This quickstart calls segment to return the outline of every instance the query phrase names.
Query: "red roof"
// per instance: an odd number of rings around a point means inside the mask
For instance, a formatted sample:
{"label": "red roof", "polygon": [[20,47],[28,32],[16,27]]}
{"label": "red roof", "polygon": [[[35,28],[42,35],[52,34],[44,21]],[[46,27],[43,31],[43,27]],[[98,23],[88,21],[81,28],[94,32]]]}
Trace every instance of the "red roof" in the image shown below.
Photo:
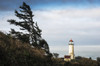
{"label": "red roof", "polygon": [[73,42],[72,38],[69,42]]}
{"label": "red roof", "polygon": [[66,55],[65,54],[64,58],[70,58],[72,56]]}

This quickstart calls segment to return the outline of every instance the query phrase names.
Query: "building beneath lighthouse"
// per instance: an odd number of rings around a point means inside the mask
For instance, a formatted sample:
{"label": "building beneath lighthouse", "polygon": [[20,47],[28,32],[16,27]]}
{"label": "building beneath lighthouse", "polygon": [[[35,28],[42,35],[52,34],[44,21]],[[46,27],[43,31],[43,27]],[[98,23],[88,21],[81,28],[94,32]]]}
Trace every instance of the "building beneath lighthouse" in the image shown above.
{"label": "building beneath lighthouse", "polygon": [[64,56],[64,61],[70,61],[74,59],[75,59],[74,50],[74,43],[72,39],[70,40],[68,46],[69,44],[69,54]]}

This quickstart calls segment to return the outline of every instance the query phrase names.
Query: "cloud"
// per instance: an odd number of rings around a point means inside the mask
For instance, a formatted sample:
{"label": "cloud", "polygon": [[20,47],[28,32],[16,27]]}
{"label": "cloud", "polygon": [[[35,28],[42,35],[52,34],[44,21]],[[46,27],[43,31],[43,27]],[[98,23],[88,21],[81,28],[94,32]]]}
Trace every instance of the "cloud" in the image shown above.
{"label": "cloud", "polygon": [[10,11],[6,11],[8,12],[1,12],[0,15],[1,13],[0,18],[0,31],[7,32],[8,33],[9,32],[11,28],[13,28],[17,30],[19,30],[19,28],[13,25],[10,25],[7,21],[7,20],[12,19],[19,20],[14,14],[14,12]]}
{"label": "cloud", "polygon": [[[37,21],[37,22],[42,30],[42,35],[47,41],[50,45],[66,45],[71,38],[76,42],[76,45],[82,45],[86,44],[93,45],[91,44],[95,45],[94,44],[98,45],[100,44],[99,39],[100,33],[99,29],[100,31],[100,18],[99,20],[100,14],[100,8],[96,8],[82,9],[77,9],[73,8],[75,9],[64,9],[52,10],[54,9],[50,10],[33,10],[33,12],[35,16],[34,15],[34,20]],[[12,10],[11,12],[1,12],[0,21],[2,25],[0,26],[0,30],[6,30],[6,31],[10,30],[11,27],[14,28],[15,28],[14,26],[9,26],[9,24],[5,23],[7,20],[8,19],[14,19],[18,20],[19,19],[15,18],[14,11],[12,14]],[[4,29],[3,26],[3,25],[5,25]],[[6,28],[7,26],[7,30]]]}
{"label": "cloud", "polygon": [[17,6],[18,8],[19,6],[22,2],[22,0],[21,1],[13,0],[0,0],[0,11],[8,11],[15,10]]}
{"label": "cloud", "polygon": [[9,11],[17,9],[21,4],[22,6],[22,2],[25,2],[33,8],[31,9],[37,9],[35,10],[40,9],[53,9],[62,8],[75,7],[80,7],[81,8],[82,7],[93,6],[91,7],[96,6],[100,6],[99,4],[100,2],[99,0],[18,0],[20,1],[16,0],[0,0],[0,11]]}
{"label": "cloud", "polygon": [[80,43],[80,45],[85,44],[92,44],[97,43],[95,44],[100,44],[99,40],[100,38],[97,36],[100,36],[100,18],[99,20],[100,14],[100,8],[92,8],[90,9],[82,9],[84,10],[76,9],[63,10],[59,10],[43,11],[34,11],[35,16],[35,20],[39,23],[41,28],[42,28],[43,32],[43,36],[47,39],[48,39],[48,43],[49,41],[52,45],[54,41],[54,44],[58,43],[56,44],[63,44],[68,42],[70,38],[73,38],[76,42],[80,41],[79,44],[77,42],[78,46]]}

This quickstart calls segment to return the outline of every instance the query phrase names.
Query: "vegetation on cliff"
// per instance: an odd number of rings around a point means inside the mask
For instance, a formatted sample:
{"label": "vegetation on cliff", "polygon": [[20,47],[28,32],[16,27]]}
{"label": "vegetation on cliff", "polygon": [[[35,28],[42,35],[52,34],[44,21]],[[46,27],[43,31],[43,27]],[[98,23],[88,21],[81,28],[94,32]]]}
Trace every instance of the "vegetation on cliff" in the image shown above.
{"label": "vegetation on cliff", "polygon": [[3,34],[5,33],[0,32],[0,66],[55,66],[55,64],[59,64],[59,63],[55,61],[56,60],[50,58],[49,56],[45,55],[45,51],[42,49],[33,48],[31,45],[20,41],[20,40],[13,38],[10,36]]}
{"label": "vegetation on cliff", "polygon": [[[25,43],[19,40],[14,38],[9,35],[3,34],[5,33],[0,32],[0,66],[100,66],[100,61],[98,61],[87,58],[81,57],[76,57],[76,59],[71,61],[72,62],[64,62],[63,59],[59,58],[55,58],[45,55],[45,51],[42,49],[33,48],[32,45],[31,45],[27,43]],[[99,60],[99,58],[97,59]]]}

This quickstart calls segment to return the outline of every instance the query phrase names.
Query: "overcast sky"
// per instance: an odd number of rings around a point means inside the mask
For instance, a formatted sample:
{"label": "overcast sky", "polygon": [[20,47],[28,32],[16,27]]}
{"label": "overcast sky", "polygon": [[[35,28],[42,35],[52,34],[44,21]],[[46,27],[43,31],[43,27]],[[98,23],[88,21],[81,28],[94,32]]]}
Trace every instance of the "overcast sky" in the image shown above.
{"label": "overcast sky", "polygon": [[77,45],[100,45],[100,0],[4,0],[0,0],[0,30],[6,32],[7,32],[11,29],[9,28],[16,28],[17,30],[19,29],[13,26],[10,26],[7,22],[8,19],[18,19],[15,16],[14,11],[15,9],[18,10],[20,5],[22,5],[22,3],[23,1],[27,3],[27,4],[31,6],[34,15],[34,19],[38,24],[42,30],[42,35],[45,40],[47,40],[48,44],[51,46],[68,46],[68,43],[71,38],[72,38],[76,46]]}

